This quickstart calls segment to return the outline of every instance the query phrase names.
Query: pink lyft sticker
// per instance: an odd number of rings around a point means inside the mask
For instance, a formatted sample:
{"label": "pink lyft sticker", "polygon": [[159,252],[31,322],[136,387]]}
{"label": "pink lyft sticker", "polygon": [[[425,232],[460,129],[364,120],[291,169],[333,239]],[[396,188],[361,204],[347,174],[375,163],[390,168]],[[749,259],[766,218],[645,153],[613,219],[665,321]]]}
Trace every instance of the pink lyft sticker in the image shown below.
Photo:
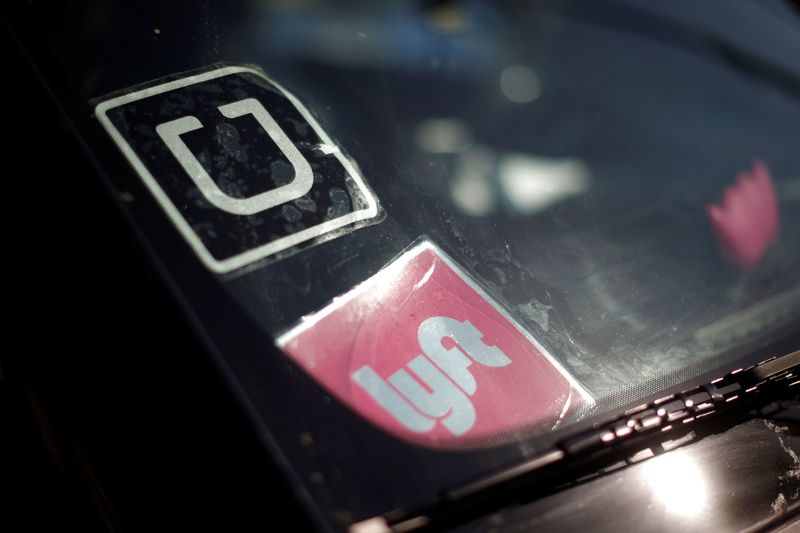
{"label": "pink lyft sticker", "polygon": [[277,340],[278,345],[334,396],[371,422],[394,435],[425,446],[456,448],[495,444],[512,435],[520,437],[538,428],[551,427],[577,406],[593,402],[590,396],[543,348],[444,253],[428,241],[423,241],[366,281],[302,322]]}

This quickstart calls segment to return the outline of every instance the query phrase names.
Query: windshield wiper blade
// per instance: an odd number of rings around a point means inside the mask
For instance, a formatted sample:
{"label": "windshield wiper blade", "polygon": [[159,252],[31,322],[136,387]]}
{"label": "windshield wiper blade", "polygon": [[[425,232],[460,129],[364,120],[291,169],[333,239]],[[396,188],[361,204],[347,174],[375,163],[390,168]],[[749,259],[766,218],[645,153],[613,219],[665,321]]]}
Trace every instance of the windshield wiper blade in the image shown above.
{"label": "windshield wiper blade", "polygon": [[[747,368],[739,368],[711,382],[636,407],[559,441],[556,445],[537,454],[532,458],[443,493],[434,501],[410,509],[400,509],[354,524],[350,528],[350,533],[406,532],[454,525],[521,500],[528,500],[618,468],[621,457],[624,466],[670,450],[708,434],[712,434],[754,417],[768,417],[779,408],[773,403],[795,393],[795,387],[800,384],[800,350],[780,357],[772,358]],[[603,464],[613,465],[604,469]]]}

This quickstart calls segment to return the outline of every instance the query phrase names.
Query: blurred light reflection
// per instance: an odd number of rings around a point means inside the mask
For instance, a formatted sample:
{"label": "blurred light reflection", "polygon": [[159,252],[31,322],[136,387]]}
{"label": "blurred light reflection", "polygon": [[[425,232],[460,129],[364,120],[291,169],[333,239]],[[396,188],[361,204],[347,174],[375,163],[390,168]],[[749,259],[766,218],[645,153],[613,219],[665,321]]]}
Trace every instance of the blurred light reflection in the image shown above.
{"label": "blurred light reflection", "polygon": [[504,157],[499,164],[498,175],[505,197],[511,206],[519,213],[530,214],[541,212],[566,199],[586,192],[589,187],[589,171],[585,164],[576,159],[557,159],[520,155],[510,155]]}
{"label": "blurred light reflection", "polygon": [[539,79],[535,72],[530,68],[520,65],[512,65],[503,69],[500,79],[500,86],[503,93],[506,98],[515,103],[525,103],[530,102],[538,98],[541,92],[541,87]]}
{"label": "blurred light reflection", "polygon": [[469,215],[477,217],[485,216],[493,212],[496,206],[496,191],[491,179],[495,163],[493,152],[485,147],[476,146],[471,148],[460,155],[456,163],[455,173],[450,185],[450,192],[454,203],[461,211]]}
{"label": "blurred light reflection", "polygon": [[652,459],[642,465],[645,482],[653,493],[654,501],[662,505],[669,513],[686,518],[692,518],[697,516],[706,509],[708,492],[705,474],[696,462],[682,450],[676,450]]}
{"label": "blurred light reflection", "polygon": [[431,28],[444,33],[456,33],[465,31],[472,25],[473,21],[471,14],[459,6],[446,4],[433,7],[427,10],[425,14],[427,21]]}
{"label": "blurred light reflection", "polygon": [[753,270],[760,264],[777,235],[779,227],[779,206],[771,173],[765,163],[759,160],[755,160],[751,169],[743,171],[738,175],[735,183],[727,187],[723,193],[721,205],[710,204],[707,208],[707,214],[719,246],[729,263],[743,271]]}
{"label": "blurred light reflection", "polygon": [[438,118],[422,121],[417,125],[414,135],[417,146],[424,152],[440,154],[461,152],[472,143],[472,134],[468,125],[462,120],[451,118]]}

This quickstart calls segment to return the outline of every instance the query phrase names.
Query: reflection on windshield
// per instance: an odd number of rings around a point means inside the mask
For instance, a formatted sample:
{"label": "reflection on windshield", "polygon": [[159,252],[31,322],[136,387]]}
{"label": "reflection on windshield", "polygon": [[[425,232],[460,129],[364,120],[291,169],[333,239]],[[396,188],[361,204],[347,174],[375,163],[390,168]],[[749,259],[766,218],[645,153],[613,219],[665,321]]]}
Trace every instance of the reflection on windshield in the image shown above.
{"label": "reflection on windshield", "polygon": [[724,189],[722,205],[709,205],[708,210],[709,218],[722,251],[731,264],[744,270],[751,270],[758,265],[777,235],[779,227],[779,209],[775,193],[773,181],[769,170],[763,162],[755,160],[751,171],[744,171],[738,176],[735,184]]}
{"label": "reflection on windshield", "polygon": [[684,450],[675,450],[668,454],[650,459],[643,465],[639,474],[652,494],[654,502],[672,515],[686,521],[696,518],[705,510],[708,497],[708,487],[705,474],[701,465],[688,453]]}
{"label": "reflection on windshield", "polygon": [[512,102],[517,103],[526,103],[534,101],[541,93],[541,88],[539,78],[531,68],[521,65],[511,65],[502,70],[500,78],[500,86],[505,97]]}
{"label": "reflection on windshield", "polygon": [[[230,50],[256,50],[284,68],[280,72],[303,99],[317,103],[322,122],[342,126],[336,134],[365,171],[398,227],[396,246],[371,268],[378,269],[423,234],[450,252],[600,400],[614,406],[706,369],[719,354],[742,354],[800,316],[798,233],[800,222],[795,182],[800,170],[793,139],[800,121],[800,64],[785,52],[798,42],[797,17],[788,7],[741,3],[739,13],[713,18],[705,7],[690,11],[666,4],[626,1],[575,11],[559,3],[543,2],[525,6],[478,2],[416,4],[390,1],[368,9],[260,3],[243,40]],[[286,313],[281,324],[264,323],[268,331],[283,331],[302,315],[320,310],[320,302]],[[354,262],[346,263],[331,278],[365,280]],[[352,283],[331,287],[329,299],[352,289]],[[733,187],[730,182],[745,168],[750,168]],[[766,163],[751,166],[754,153]]]}
{"label": "reflection on windshield", "polygon": [[589,170],[580,160],[569,158],[551,158],[518,153],[495,153],[488,147],[473,142],[471,130],[468,125],[456,118],[440,118],[421,121],[415,129],[416,144],[421,151],[431,154],[453,154],[453,174],[449,177],[450,191],[454,205],[466,215],[480,217],[488,216],[500,208],[519,214],[534,214],[542,212],[564,200],[583,193],[589,189]]}

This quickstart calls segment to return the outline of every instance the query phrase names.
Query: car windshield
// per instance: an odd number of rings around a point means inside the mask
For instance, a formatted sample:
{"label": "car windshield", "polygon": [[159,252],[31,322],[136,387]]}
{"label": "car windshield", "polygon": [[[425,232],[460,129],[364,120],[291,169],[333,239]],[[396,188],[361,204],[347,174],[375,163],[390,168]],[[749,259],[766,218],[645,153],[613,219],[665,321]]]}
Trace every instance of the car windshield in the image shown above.
{"label": "car windshield", "polygon": [[[36,22],[67,83],[85,106],[146,82],[190,71],[239,75],[264,88],[273,83],[295,99],[297,133],[318,125],[317,154],[336,154],[348,187],[327,189],[327,221],[359,198],[373,209],[363,220],[238,268],[202,270],[219,297],[211,310],[196,288],[188,290],[183,240],[169,241],[172,224],[156,209],[135,217],[213,339],[222,359],[276,452],[282,455],[325,521],[339,526],[404,505],[532,454],[556,434],[714,372],[726,371],[800,325],[800,19],[796,4],[774,0],[725,0],[689,3],[625,0],[609,2],[252,1],[239,3],[90,2],[78,5],[34,3]],[[131,183],[129,165],[106,140],[88,146],[103,164],[112,183]],[[284,206],[279,222],[287,228],[317,207],[299,198]],[[110,110],[107,118],[118,131],[134,115]],[[204,139],[185,133],[186,145],[197,154]],[[137,201],[154,202],[139,182]],[[226,108],[229,118],[257,109]],[[86,137],[106,135],[97,121]],[[157,180],[157,162],[141,159]],[[281,148],[300,176],[292,151]]]}

